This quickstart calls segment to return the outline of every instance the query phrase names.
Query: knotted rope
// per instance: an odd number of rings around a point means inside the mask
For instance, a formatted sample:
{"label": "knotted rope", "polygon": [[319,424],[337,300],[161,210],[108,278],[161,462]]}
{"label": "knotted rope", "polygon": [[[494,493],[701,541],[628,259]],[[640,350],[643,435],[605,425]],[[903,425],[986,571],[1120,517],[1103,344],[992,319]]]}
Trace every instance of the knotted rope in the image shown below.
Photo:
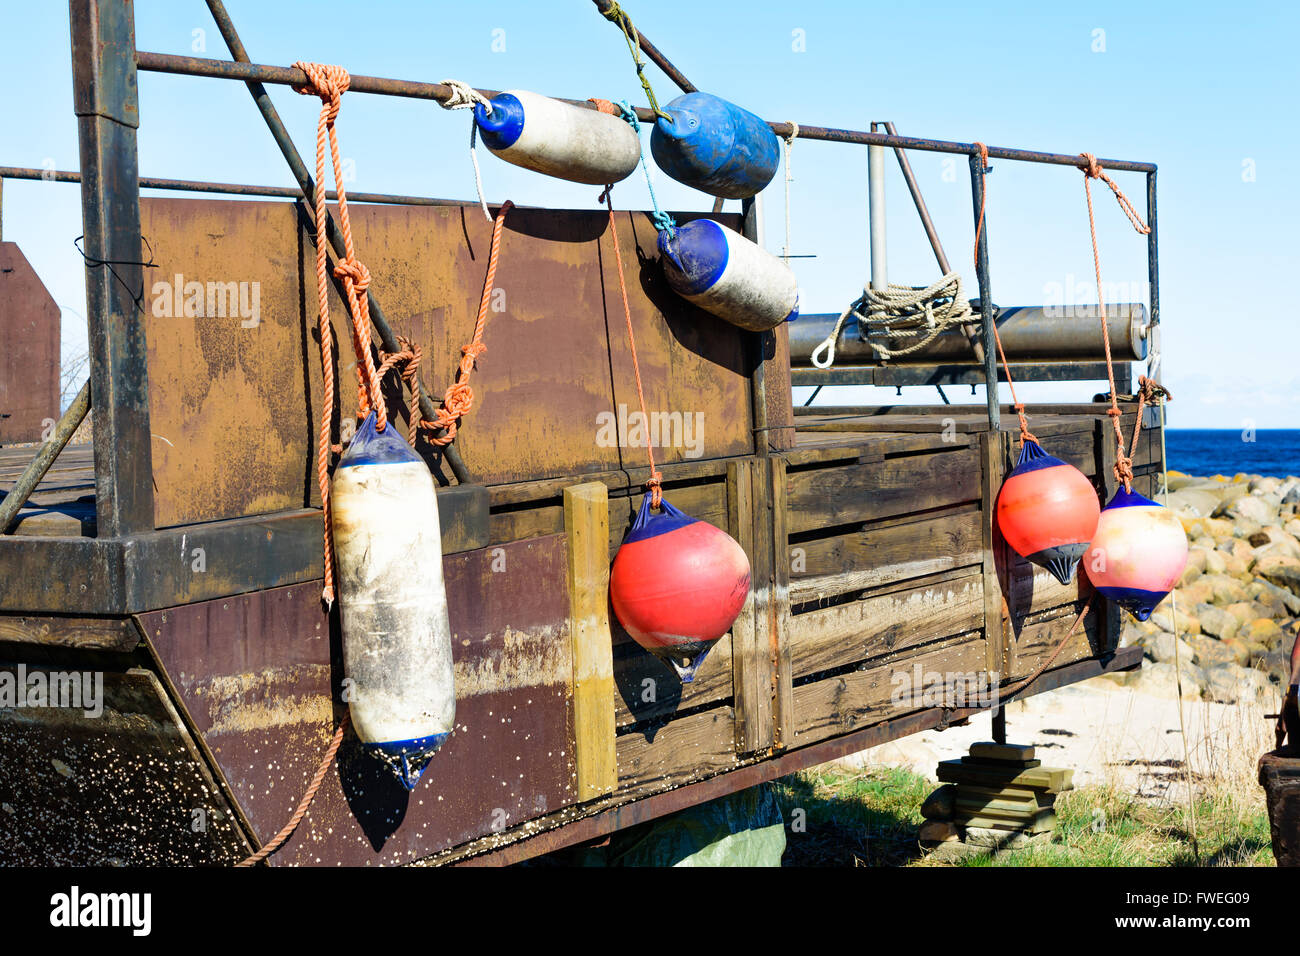
{"label": "knotted rope", "polygon": [[[867,285],[860,296],[843,311],[833,330],[813,352],[810,360],[817,368],[829,368],[834,363],[836,342],[850,316],[857,318],[861,337],[880,358],[887,359],[908,355],[924,347],[953,325],[959,325],[972,314],[969,303],[964,299],[961,275],[952,271],[930,286],[920,287],[891,284],[884,290],[876,290]],[[886,345],[881,338],[910,340],[908,345],[897,348]]]}
{"label": "knotted rope", "polygon": [[[490,115],[493,109],[491,102],[474,88],[461,81],[453,79],[443,79],[442,84],[451,88],[451,94],[448,99],[440,104],[444,109],[451,110],[472,109],[477,105],[483,105]],[[493,221],[484,197],[481,173],[476,153],[477,124],[471,116],[471,130],[469,152],[473,169],[477,194],[486,219]]]}
{"label": "knotted rope", "polygon": [[493,223],[487,271],[472,340],[461,348],[462,354],[455,382],[446,390],[441,407],[433,420],[420,419],[418,393],[414,387],[422,354],[420,348],[401,336],[397,338],[401,351],[384,355],[380,375],[400,365],[400,374],[412,387],[408,409],[409,419],[408,442],[414,446],[420,428],[431,432],[444,431],[442,435],[430,434],[428,441],[439,446],[445,446],[455,439],[461,418],[473,408],[474,396],[469,380],[478,357],[487,350],[482,341],[494,291],[503,225],[507,214],[514,204],[508,199],[499,209]]}
{"label": "knotted rope", "polygon": [[615,254],[615,261],[624,311],[638,397],[644,421],[647,425],[646,448],[650,471],[650,479],[644,484],[652,495],[651,503],[653,508],[659,508],[662,502],[662,475],[656,468],[648,427],[650,419],[647,411],[641,374],[638,360],[621,250],[612,202],[612,183],[601,192],[598,201],[606,203],[609,211],[609,228]]}
{"label": "knotted rope", "polygon": [[624,35],[635,64],[637,75],[645,93],[651,109],[657,116],[672,120],[672,117],[661,109],[648,79],[645,75],[645,62],[641,59],[639,35],[628,14],[622,10],[617,2],[612,2],[606,10],[602,11],[603,16],[620,27]]}
{"label": "knotted rope", "polygon": [[357,357],[358,403],[363,416],[374,410],[379,432],[386,428],[387,417],[371,352],[371,330],[367,293],[371,279],[368,269],[356,259],[344,184],[335,122],[339,113],[342,96],[350,86],[350,75],[340,66],[299,61],[292,64],[307,75],[308,83],[292,88],[300,94],[320,97],[322,105],[317,128],[314,204],[319,333],[322,365],[322,413],[317,446],[317,476],[323,516],[324,586],[322,596],[329,607],[334,601],[334,580],[329,469],[330,452],[342,449],[330,442],[334,398],[333,343],[329,304],[329,289],[327,247],[327,222],[325,153],[328,144],[333,169],[345,255],[335,268],[334,275],[342,281],[349,310],[352,343]]}
{"label": "knotted rope", "polygon": [[[1117,451],[1114,472],[1116,479],[1124,485],[1126,491],[1130,491],[1133,478],[1131,452],[1126,455],[1124,437],[1120,422],[1121,413],[1118,402],[1108,324],[1103,292],[1094,209],[1091,192],[1091,179],[1099,179],[1111,188],[1121,209],[1139,234],[1150,234],[1150,228],[1139,217],[1131,203],[1110,177],[1104,171],[1092,153],[1080,153],[1083,174],[1097,287],[1099,311],[1110,391],[1110,408],[1106,411],[1112,423],[1117,443]],[[1144,403],[1140,394],[1140,407],[1133,440],[1133,452],[1136,448],[1137,435],[1141,427],[1141,407]],[[1153,383],[1149,383],[1153,389],[1160,389]],[[1140,381],[1147,383],[1144,376]],[[1150,397],[1156,397],[1154,390]]]}

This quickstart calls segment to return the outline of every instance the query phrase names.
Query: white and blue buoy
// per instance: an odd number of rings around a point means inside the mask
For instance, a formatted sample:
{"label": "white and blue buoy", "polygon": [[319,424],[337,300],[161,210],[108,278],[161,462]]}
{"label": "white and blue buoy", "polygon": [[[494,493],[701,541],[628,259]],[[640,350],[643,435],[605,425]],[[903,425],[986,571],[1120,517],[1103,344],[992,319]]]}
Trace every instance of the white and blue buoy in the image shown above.
{"label": "white and blue buoy", "polygon": [[407,790],[413,789],[432,755],[453,731],[455,712],[453,667],[436,492],[428,466],[415,454],[391,422],[381,434],[372,411],[337,466],[332,481],[332,530],[339,594],[345,686],[353,727],[364,745],[391,766]]}
{"label": "white and blue buoy", "polygon": [[641,155],[639,138],[627,122],[597,110],[583,108],[527,91],[514,90],[498,94],[490,99],[490,110],[480,102],[474,109],[475,121],[484,144],[496,155],[507,162],[558,178],[591,185],[605,185],[620,181],[635,171]]}
{"label": "white and blue buoy", "polygon": [[667,282],[675,292],[705,310],[742,328],[754,331],[766,331],[798,316],[798,288],[794,273],[785,263],[748,239],[710,219],[697,219],[682,225],[663,229],[659,232],[658,243]]}

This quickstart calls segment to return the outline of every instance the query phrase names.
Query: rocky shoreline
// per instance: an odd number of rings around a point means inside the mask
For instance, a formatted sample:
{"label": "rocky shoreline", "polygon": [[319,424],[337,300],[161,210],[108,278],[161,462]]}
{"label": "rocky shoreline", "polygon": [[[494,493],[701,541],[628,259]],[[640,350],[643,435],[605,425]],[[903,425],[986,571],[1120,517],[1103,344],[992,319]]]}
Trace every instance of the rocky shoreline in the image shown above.
{"label": "rocky shoreline", "polygon": [[1173,594],[1159,605],[1146,623],[1127,617],[1122,643],[1144,647],[1143,667],[1121,678],[1126,686],[1162,696],[1176,696],[1176,676],[1181,669],[1184,698],[1228,703],[1251,702],[1275,705],[1289,674],[1289,661],[1300,623],[1300,478],[1251,475],[1197,477],[1170,470],[1168,474],[1168,506],[1179,516],[1189,539],[1189,563]]}

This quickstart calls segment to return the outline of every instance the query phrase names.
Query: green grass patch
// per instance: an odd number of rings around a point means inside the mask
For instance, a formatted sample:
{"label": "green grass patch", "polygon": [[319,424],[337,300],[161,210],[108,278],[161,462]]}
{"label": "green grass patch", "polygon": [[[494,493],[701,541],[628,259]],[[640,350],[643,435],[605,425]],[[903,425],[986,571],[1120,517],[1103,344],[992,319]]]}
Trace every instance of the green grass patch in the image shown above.
{"label": "green grass patch", "polygon": [[[960,866],[1274,866],[1267,815],[1261,793],[1207,792],[1196,804],[1198,847],[1193,848],[1186,807],[1143,802],[1117,789],[1095,786],[1064,793],[1056,802],[1059,825],[1057,842],[968,858]],[[842,769],[823,766],[778,780],[777,793],[787,824],[786,866],[876,866],[945,865],[929,859],[916,838],[921,823],[920,804],[939,784],[920,775],[896,768]]]}

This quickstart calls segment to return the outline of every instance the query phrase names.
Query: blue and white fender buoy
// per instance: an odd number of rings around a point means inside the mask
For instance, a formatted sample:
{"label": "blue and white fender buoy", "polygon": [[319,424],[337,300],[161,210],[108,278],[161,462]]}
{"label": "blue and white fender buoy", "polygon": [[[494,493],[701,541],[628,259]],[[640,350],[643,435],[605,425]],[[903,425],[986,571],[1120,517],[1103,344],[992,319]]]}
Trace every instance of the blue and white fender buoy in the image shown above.
{"label": "blue and white fender buoy", "polygon": [[646,493],[634,523],[612,563],[609,594],[616,617],[636,642],[674,669],[683,683],[691,682],[709,650],[730,629],[750,593],[750,563],[742,547],[726,533],[709,524],[690,517],[663,500],[659,515],[652,512],[652,496]]}
{"label": "blue and white fender buoy", "polygon": [[1175,586],[1185,569],[1189,551],[1186,533],[1180,521],[1170,510],[1138,493],[1125,489],[1122,484],[1101,514],[1088,554],[1087,576],[1102,595],[1127,610],[1139,621],[1146,621],[1154,609]]}
{"label": "blue and white fender buoy", "polygon": [[712,94],[693,92],[678,97],[662,108],[669,118],[658,117],[651,135],[651,151],[656,164],[674,180],[719,198],[746,198],[754,196],[770,183],[778,166],[780,151],[778,139],[766,122],[756,115]]}
{"label": "blue and white fender buoy", "polygon": [[334,471],[331,488],[333,541],[339,593],[344,671],[353,727],[360,741],[393,769],[407,790],[413,790],[429,759],[454,729],[455,697],[449,620],[444,582],[439,515],[434,481],[426,464],[415,454],[391,422],[381,434],[371,412]]}
{"label": "blue and white fender buoy", "polygon": [[739,327],[754,331],[766,331],[798,316],[798,285],[793,271],[778,258],[739,234],[709,219],[698,219],[658,233],[658,243],[665,277],[670,287],[685,299]]}
{"label": "blue and white fender buoy", "polygon": [[490,151],[507,162],[557,178],[590,185],[606,185],[623,180],[635,170],[641,155],[640,139],[628,123],[617,117],[591,109],[585,109],[528,91],[515,90],[498,94],[490,99],[491,111],[480,102],[473,110],[481,138]]}

